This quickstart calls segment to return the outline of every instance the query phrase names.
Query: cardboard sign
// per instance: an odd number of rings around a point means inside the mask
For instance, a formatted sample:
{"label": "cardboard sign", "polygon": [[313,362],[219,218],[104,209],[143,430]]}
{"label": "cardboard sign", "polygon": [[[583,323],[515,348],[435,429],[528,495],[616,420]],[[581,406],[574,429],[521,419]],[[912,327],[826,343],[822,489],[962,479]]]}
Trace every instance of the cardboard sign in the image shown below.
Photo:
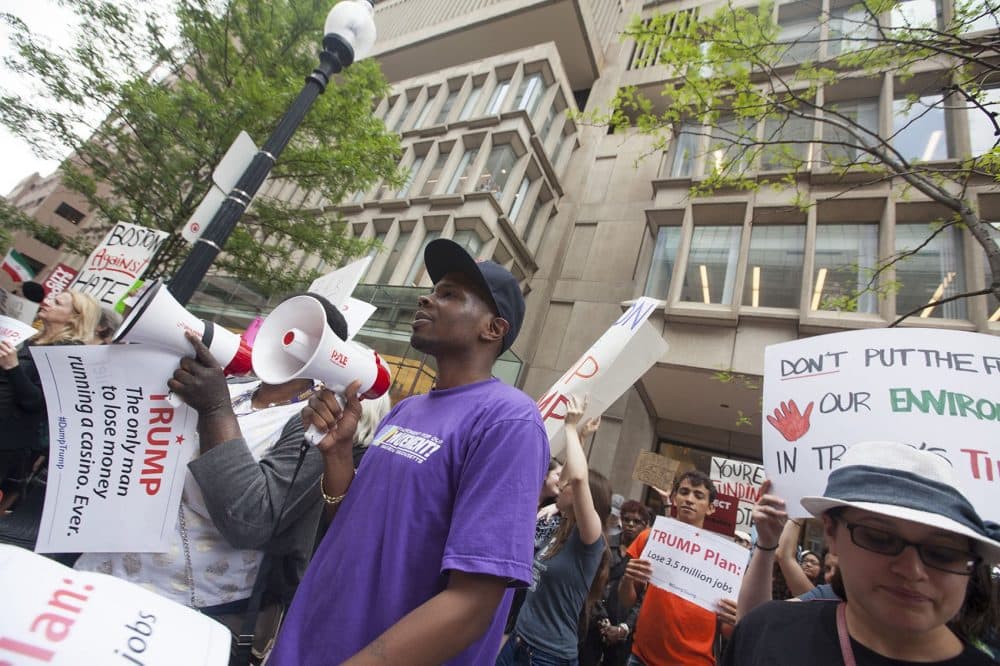
{"label": "cardboard sign", "polygon": [[89,257],[70,288],[90,295],[104,305],[114,306],[144,272],[167,236],[167,232],[118,221]]}
{"label": "cardboard sign", "polygon": [[673,460],[659,454],[649,451],[640,451],[634,467],[632,478],[652,487],[666,490],[670,490],[674,475],[679,465],[679,461]]}
{"label": "cardboard sign", "polygon": [[953,467],[960,488],[984,519],[1000,521],[1000,421],[1000,337],[957,331],[893,328],[836,333],[770,346],[765,350],[763,456],[767,477],[775,483],[773,492],[785,498],[791,517],[807,516],[799,501],[804,496],[822,494],[830,471],[837,467],[844,452],[856,442],[878,440],[898,441],[938,455]]}
{"label": "cardboard sign", "polygon": [[196,436],[197,414],[183,403],[176,407],[168,402],[166,382],[178,365],[177,355],[145,345],[113,345],[105,346],[47,346],[31,348],[42,381],[48,414],[50,445],[48,481],[36,552],[164,552],[175,526],[187,464],[198,446]]}
{"label": "cardboard sign", "polygon": [[26,550],[0,544],[0,587],[4,592],[4,603],[0,605],[0,664],[50,664],[54,666],[78,666],[84,664],[140,664],[144,666],[223,666],[229,662],[230,632],[222,625],[204,615],[130,583],[106,575],[76,571]]}
{"label": "cardboard sign", "polygon": [[17,295],[0,287],[0,314],[5,315],[11,318],[30,325],[34,321],[39,305],[21,296]]}
{"label": "cardboard sign", "polygon": [[27,324],[18,320],[4,315],[0,315],[0,340],[10,343],[13,346],[17,346],[26,340],[38,334],[38,330]]}
{"label": "cardboard sign", "polygon": [[747,561],[747,550],[727,538],[704,529],[699,529],[673,519],[661,516],[656,518],[641,557],[650,561],[653,569],[651,584],[677,595],[714,613],[721,599],[737,599]]}
{"label": "cardboard sign", "polygon": [[718,493],[735,497],[738,501],[736,529],[749,532],[752,524],[752,510],[760,495],[760,487],[766,477],[764,466],[759,464],[720,457],[712,457],[710,477],[716,487]]}
{"label": "cardboard sign", "polygon": [[545,394],[537,403],[550,441],[551,455],[558,456],[565,444],[563,425],[567,404],[571,396],[590,395],[588,407],[583,416],[583,422],[601,414],[636,382],[667,352],[669,346],[660,333],[646,321],[655,309],[662,306],[662,301],[645,297],[639,299],[595,342]]}
{"label": "cardboard sign", "polygon": [[55,265],[42,285],[47,296],[54,296],[66,290],[76,277],[79,272],[63,263]]}

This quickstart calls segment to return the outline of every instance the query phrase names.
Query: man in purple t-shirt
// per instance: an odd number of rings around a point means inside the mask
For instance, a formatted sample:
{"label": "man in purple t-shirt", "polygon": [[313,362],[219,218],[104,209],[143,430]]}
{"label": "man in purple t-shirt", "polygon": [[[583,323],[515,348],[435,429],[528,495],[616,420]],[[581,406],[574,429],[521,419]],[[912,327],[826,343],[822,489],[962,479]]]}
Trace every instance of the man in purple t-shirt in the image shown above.
{"label": "man in purple t-shirt", "polygon": [[517,281],[507,270],[492,262],[477,263],[455,242],[439,238],[426,246],[425,263],[434,285],[432,293],[419,297],[410,344],[437,359],[438,377],[432,392],[401,401],[381,423],[356,474],[350,450],[360,412],[356,383],[348,388],[344,409],[327,390],[311,399],[302,418],[328,432],[318,445],[324,457],[323,495],[335,518],[306,573],[288,613],[269,663],[281,666],[320,664],[493,664],[510,602],[510,588],[530,583],[536,501],[550,459],[548,443],[536,405],[527,395],[491,377],[493,362],[516,338],[526,307]]}

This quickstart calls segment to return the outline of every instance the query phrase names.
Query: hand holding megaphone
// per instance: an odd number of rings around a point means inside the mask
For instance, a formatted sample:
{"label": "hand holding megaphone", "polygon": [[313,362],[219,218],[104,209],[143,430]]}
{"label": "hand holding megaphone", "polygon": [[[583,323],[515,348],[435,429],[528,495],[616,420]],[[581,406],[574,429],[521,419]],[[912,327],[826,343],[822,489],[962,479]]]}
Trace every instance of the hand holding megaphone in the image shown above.
{"label": "hand holding megaphone", "polygon": [[231,400],[225,374],[223,369],[208,348],[196,334],[187,331],[186,338],[194,349],[195,357],[186,356],[181,359],[178,368],[167,383],[171,396],[175,396],[197,411],[200,417],[222,410],[231,409]]}
{"label": "hand holding megaphone", "polygon": [[[302,413],[303,422],[306,427],[306,439],[325,453],[339,446],[343,447],[346,455],[351,455],[356,429],[362,415],[362,409],[359,396],[360,382],[356,381],[349,384],[343,396],[326,389],[319,391],[310,398]],[[327,441],[328,435],[333,437]]]}

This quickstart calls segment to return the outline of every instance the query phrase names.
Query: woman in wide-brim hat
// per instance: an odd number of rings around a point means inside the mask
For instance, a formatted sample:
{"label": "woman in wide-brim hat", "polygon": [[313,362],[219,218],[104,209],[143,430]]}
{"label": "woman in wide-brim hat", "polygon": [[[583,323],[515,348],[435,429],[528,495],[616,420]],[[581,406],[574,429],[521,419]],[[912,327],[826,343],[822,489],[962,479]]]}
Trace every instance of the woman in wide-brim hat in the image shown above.
{"label": "woman in wide-brim hat", "polygon": [[987,665],[995,662],[969,643],[998,622],[994,584],[989,577],[989,563],[1000,561],[1000,548],[995,525],[983,521],[959,489],[949,463],[937,455],[895,442],[862,442],[848,449],[839,467],[831,473],[823,496],[802,498],[803,508],[823,520],[827,545],[839,558],[840,580],[837,591],[843,602],[767,603],[747,615],[737,626],[723,661],[725,665],[842,664],[945,664],[949,666]]}

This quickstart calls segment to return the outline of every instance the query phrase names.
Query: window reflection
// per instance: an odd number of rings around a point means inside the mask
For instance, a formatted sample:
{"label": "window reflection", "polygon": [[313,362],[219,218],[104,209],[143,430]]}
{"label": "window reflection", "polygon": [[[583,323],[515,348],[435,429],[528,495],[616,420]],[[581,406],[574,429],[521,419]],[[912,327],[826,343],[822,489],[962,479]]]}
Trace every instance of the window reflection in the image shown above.
{"label": "window reflection", "polygon": [[878,225],[873,224],[821,224],[817,226],[815,254],[810,310],[828,310],[877,313],[877,294],[868,288],[868,282],[872,278],[878,255]]}
{"label": "window reflection", "polygon": [[754,307],[799,308],[799,301],[804,249],[805,227],[801,225],[756,225],[752,228],[742,304]]}
{"label": "window reflection", "polygon": [[902,154],[905,159],[912,161],[926,161],[943,160],[950,157],[945,127],[945,118],[941,95],[930,95],[921,97],[911,104],[907,99],[898,99],[894,101],[894,134],[892,141],[893,147]]}
{"label": "window reflection", "polygon": [[676,259],[681,237],[681,228],[677,226],[665,226],[658,229],[651,265],[645,288],[644,295],[660,299],[666,299],[669,291],[669,285]]}
{"label": "window reflection", "polygon": [[724,304],[732,304],[742,227],[736,226],[697,226],[694,230],[681,295],[681,301]]}
{"label": "window reflection", "polygon": [[[901,260],[895,264],[896,279],[899,289],[896,295],[896,314],[903,314],[930,302],[965,292],[964,268],[961,249],[961,239],[957,229],[952,226],[942,230],[916,253]],[[934,232],[938,225],[931,224],[897,224],[896,229],[896,252],[914,249],[921,246]],[[941,305],[929,306],[918,312],[916,317],[929,318],[966,319],[966,308],[964,298]]]}

